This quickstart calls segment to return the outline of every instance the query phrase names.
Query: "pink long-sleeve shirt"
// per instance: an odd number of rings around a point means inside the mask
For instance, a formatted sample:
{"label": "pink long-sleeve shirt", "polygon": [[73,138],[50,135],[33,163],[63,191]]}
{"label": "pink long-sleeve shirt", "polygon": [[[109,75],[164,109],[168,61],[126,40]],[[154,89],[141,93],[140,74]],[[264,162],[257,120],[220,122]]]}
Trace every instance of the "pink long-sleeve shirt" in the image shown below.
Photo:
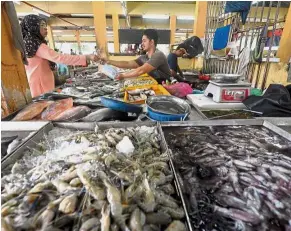
{"label": "pink long-sleeve shirt", "polygon": [[51,70],[49,65],[49,61],[70,65],[79,65],[86,66],[87,64],[85,55],[69,55],[57,53],[57,52],[50,48],[45,44],[41,44],[36,53],[34,57],[28,59],[28,65],[25,65],[27,75],[32,97],[35,97],[47,92],[52,91],[55,87],[54,75],[52,70]]}

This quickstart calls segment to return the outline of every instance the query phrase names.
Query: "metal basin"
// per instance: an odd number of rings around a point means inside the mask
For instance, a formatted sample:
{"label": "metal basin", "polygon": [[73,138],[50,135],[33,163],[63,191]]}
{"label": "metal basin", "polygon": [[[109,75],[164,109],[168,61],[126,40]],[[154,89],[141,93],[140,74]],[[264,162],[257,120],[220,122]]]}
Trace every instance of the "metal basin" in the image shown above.
{"label": "metal basin", "polygon": [[213,74],[215,75],[211,75],[211,80],[218,83],[237,83],[238,81],[242,76],[243,75],[231,74]]}
{"label": "metal basin", "polygon": [[147,99],[146,103],[147,105],[151,110],[155,112],[160,113],[171,115],[176,115],[189,114],[191,110],[190,106],[186,101],[174,96],[166,96],[160,95],[162,96],[152,96]]}

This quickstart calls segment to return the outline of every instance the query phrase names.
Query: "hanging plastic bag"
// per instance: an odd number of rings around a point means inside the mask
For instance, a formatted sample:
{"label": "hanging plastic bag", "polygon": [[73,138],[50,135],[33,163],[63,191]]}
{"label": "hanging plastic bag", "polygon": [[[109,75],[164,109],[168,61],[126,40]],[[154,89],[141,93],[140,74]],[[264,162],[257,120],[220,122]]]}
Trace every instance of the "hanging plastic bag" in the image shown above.
{"label": "hanging plastic bag", "polygon": [[111,65],[106,64],[104,65],[99,65],[98,70],[103,74],[104,74],[110,78],[114,80],[117,76],[118,74],[118,70],[114,67]]}
{"label": "hanging plastic bag", "polygon": [[172,95],[177,97],[182,98],[186,97],[188,94],[192,94],[193,91],[191,86],[189,84],[185,83],[176,83],[172,85],[168,85],[163,83],[163,87]]}

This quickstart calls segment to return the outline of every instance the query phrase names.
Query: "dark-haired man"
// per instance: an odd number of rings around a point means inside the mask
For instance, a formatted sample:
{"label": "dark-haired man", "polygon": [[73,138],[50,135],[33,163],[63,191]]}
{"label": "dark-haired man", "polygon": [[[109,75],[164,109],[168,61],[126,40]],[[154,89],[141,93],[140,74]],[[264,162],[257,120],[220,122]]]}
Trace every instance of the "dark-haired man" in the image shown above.
{"label": "dark-haired man", "polygon": [[109,64],[121,68],[134,69],[125,73],[119,74],[118,79],[122,79],[126,78],[137,77],[146,73],[147,73],[151,76],[156,79],[158,83],[162,83],[163,81],[170,80],[171,74],[169,66],[167,60],[166,56],[160,51],[156,48],[158,40],[158,34],[156,30],[152,29],[148,29],[143,32],[142,41],[142,47],[146,54],[139,56],[136,60],[128,61],[119,61],[109,60],[106,58],[100,58]]}
{"label": "dark-haired man", "polygon": [[186,50],[182,47],[178,46],[177,49],[170,53],[167,58],[168,63],[170,68],[171,73],[171,77],[172,76],[179,81],[183,81],[184,79],[183,73],[182,72],[179,67],[178,62],[178,57],[183,57],[183,55],[187,54]]}

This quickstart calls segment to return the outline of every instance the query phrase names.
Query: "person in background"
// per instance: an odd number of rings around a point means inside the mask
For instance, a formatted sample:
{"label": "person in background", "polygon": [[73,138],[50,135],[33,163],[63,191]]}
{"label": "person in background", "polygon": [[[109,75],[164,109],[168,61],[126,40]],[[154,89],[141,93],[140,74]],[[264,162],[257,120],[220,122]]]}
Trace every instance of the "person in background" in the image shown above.
{"label": "person in background", "polygon": [[158,40],[158,34],[156,30],[152,29],[146,29],[143,34],[142,39],[142,48],[147,54],[139,56],[136,60],[128,61],[118,61],[110,60],[106,57],[99,57],[102,61],[114,66],[121,68],[133,69],[134,70],[124,73],[120,74],[116,77],[120,80],[126,78],[137,77],[146,73],[147,73],[151,76],[156,79],[160,85],[163,81],[170,80],[171,74],[169,66],[167,62],[167,59],[163,52],[160,51],[156,48]]}
{"label": "person in background", "polygon": [[61,63],[69,65],[79,65],[86,66],[91,61],[97,61],[98,57],[94,55],[87,55],[89,56],[81,55],[76,56],[61,54],[48,47],[45,38],[47,35],[47,24],[45,20],[40,17],[36,15],[26,15],[21,23],[22,34],[24,42],[25,50],[26,55],[28,60],[28,65],[25,65],[27,75],[32,97],[36,97],[47,92],[51,91],[55,88],[55,84],[53,71],[55,68],[55,63]]}
{"label": "person in background", "polygon": [[182,72],[179,67],[178,62],[178,57],[183,57],[183,55],[187,54],[186,50],[183,48],[178,46],[177,49],[170,53],[167,58],[168,63],[170,68],[171,74],[175,79],[181,82],[185,80]]}
{"label": "person in background", "polygon": [[93,54],[95,55],[99,54],[97,52],[97,46],[95,46],[94,49]]}
{"label": "person in background", "polygon": [[73,50],[72,48],[70,51],[71,56],[72,55],[76,55],[76,54]]}

